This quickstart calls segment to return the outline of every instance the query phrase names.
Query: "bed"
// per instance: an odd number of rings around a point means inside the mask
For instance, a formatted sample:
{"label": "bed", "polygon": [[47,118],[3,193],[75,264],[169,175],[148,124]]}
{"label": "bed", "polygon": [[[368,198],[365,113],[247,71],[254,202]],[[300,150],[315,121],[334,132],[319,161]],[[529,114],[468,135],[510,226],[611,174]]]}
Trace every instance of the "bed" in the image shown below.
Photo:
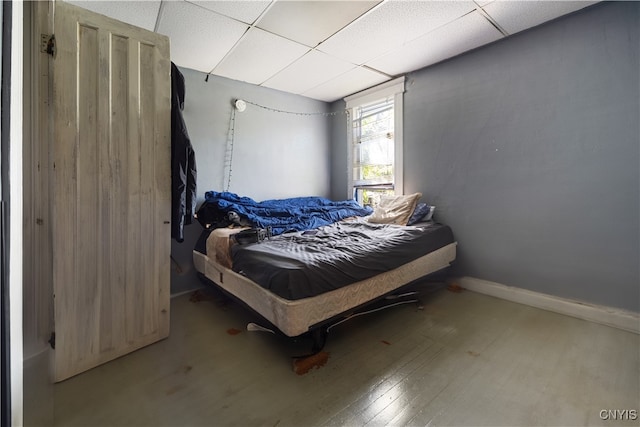
{"label": "bed", "polygon": [[[260,315],[273,328],[291,338],[310,332],[314,339],[314,351],[319,351],[324,345],[329,328],[372,303],[387,298],[392,306],[397,300],[389,297],[411,282],[447,268],[456,258],[456,245],[451,228],[434,221],[427,215],[418,216],[420,193],[383,199],[375,211],[361,207],[354,201],[333,202],[318,198],[298,198],[258,202],[229,193],[208,192],[205,203],[198,212],[198,218],[205,227],[201,243],[193,252],[195,267],[206,279]],[[237,236],[256,230],[267,230],[251,243],[239,244]],[[417,214],[419,220],[411,221]]]}

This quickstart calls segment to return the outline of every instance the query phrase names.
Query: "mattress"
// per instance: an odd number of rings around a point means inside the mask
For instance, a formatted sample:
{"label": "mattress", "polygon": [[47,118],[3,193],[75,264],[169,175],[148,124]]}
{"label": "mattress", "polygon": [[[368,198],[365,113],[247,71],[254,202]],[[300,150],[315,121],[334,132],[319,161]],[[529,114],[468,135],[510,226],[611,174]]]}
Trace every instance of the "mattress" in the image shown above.
{"label": "mattress", "polygon": [[394,269],[453,242],[453,233],[448,226],[431,222],[411,227],[389,224],[376,224],[365,221],[341,221],[330,225],[307,231],[283,234],[259,243],[231,246],[232,258],[232,269],[279,296],[289,300],[294,300],[316,296]]}
{"label": "mattress", "polygon": [[294,337],[307,332],[329,319],[345,314],[420,278],[448,267],[456,258],[456,241],[451,242],[394,268],[317,295],[291,300],[278,295],[247,277],[232,270],[229,260],[220,254],[216,255],[216,247],[230,246],[228,236],[233,233],[224,229],[220,231],[214,230],[207,241],[207,254],[194,250],[193,255],[196,269],[219,287],[240,300],[275,326],[287,336]]}

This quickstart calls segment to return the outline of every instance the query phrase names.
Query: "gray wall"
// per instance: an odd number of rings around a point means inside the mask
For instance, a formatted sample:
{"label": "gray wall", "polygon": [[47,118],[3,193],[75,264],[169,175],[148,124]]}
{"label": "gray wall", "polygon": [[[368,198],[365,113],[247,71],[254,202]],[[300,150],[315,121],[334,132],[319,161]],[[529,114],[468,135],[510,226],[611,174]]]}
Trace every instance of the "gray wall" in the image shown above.
{"label": "gray wall", "polygon": [[[332,200],[343,200],[352,197],[349,193],[348,188],[348,151],[346,147],[347,143],[347,134],[350,130],[347,120],[347,116],[343,114],[332,116],[331,125],[331,161],[330,165],[331,171],[330,187]],[[331,104],[331,112],[340,112],[345,111],[346,107],[345,102],[341,100]]]}
{"label": "gray wall", "polygon": [[[320,115],[301,115],[280,113],[248,105],[246,111],[236,114],[234,147],[231,182],[229,191],[258,200],[313,195],[329,197],[329,164],[331,119]],[[243,99],[265,106],[280,110],[303,113],[327,113],[330,106],[326,103],[212,75],[205,83],[205,74],[188,69],[181,68],[186,84],[185,110],[183,114],[196,155],[198,206],[204,199],[204,192],[211,190],[222,191],[227,188],[224,167],[233,99]],[[172,256],[175,261],[172,268],[171,289],[172,295],[200,286],[192,263],[192,250],[202,230],[198,222],[185,227],[185,240],[182,244],[172,241]]]}
{"label": "gray wall", "polygon": [[[437,206],[435,218],[451,225],[459,244],[455,274],[467,275],[508,285],[587,302],[640,311],[639,230],[640,183],[639,172],[639,6],[636,2],[600,4],[445,62],[409,74],[404,103],[405,193],[421,191],[425,199]],[[346,178],[341,176],[342,164],[332,166],[332,191],[339,195]],[[345,139],[332,146],[346,156]],[[338,103],[331,108],[344,108]]]}

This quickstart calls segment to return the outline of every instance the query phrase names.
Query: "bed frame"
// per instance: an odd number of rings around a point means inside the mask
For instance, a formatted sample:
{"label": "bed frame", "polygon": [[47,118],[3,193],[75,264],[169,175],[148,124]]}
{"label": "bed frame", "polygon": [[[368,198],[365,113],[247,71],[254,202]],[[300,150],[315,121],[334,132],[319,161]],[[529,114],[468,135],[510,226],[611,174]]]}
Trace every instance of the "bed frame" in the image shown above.
{"label": "bed frame", "polygon": [[[406,285],[431,274],[447,268],[455,260],[457,243],[454,242],[399,267],[370,278],[317,296],[296,300],[287,300],[271,292],[244,276],[222,265],[212,258],[196,250],[192,251],[196,270],[226,293],[237,299],[254,311],[288,337],[296,337],[310,332],[314,342],[312,352],[317,352],[322,349],[326,341],[328,330],[363,307],[395,292]],[[391,300],[387,305],[395,305],[408,302],[405,298],[402,302]]]}

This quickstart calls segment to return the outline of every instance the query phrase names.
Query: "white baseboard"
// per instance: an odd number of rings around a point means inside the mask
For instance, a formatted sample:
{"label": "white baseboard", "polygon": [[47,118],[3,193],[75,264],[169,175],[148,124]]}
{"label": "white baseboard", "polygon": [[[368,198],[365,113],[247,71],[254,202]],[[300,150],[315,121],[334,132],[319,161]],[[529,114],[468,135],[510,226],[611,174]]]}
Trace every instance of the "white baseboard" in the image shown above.
{"label": "white baseboard", "polygon": [[640,334],[640,313],[633,312],[611,307],[595,305],[554,296],[505,285],[468,276],[464,276],[456,279],[459,285],[468,290],[519,303],[554,312],[610,326]]}
{"label": "white baseboard", "polygon": [[25,367],[30,364],[37,363],[36,361],[43,358],[47,359],[51,356],[47,353],[49,353],[50,349],[48,345],[44,346],[42,348],[37,351],[26,354],[24,354],[23,362]]}
{"label": "white baseboard", "polygon": [[176,298],[182,296],[186,294],[190,294],[205,287],[204,285],[199,285],[197,287],[172,294],[170,296],[171,299]]}

